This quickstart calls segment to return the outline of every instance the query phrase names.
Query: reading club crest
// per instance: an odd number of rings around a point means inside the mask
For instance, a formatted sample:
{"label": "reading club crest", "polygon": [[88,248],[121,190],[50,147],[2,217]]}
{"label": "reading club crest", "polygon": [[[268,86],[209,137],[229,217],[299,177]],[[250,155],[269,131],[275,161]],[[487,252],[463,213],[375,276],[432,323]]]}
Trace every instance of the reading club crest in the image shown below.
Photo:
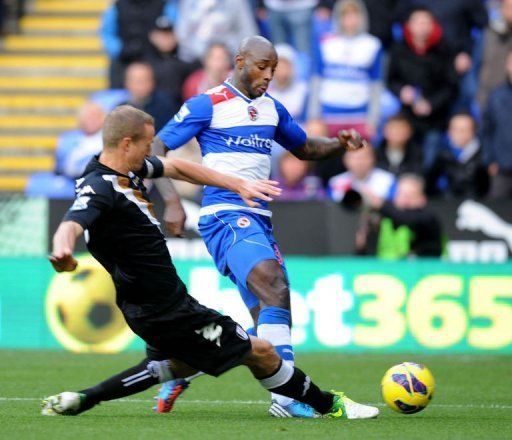
{"label": "reading club crest", "polygon": [[257,109],[253,106],[248,106],[247,110],[248,112],[249,118],[252,120],[250,121],[255,121],[258,117],[258,113]]}
{"label": "reading club crest", "polygon": [[247,228],[251,224],[250,220],[246,217],[239,217],[237,221],[237,226],[241,228]]}

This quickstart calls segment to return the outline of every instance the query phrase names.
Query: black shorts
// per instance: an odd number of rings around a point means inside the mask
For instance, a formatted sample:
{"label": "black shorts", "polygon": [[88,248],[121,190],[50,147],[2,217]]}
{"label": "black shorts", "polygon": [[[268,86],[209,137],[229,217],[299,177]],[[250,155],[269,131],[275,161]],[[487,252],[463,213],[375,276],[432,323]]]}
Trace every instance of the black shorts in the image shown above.
{"label": "black shorts", "polygon": [[184,294],[182,299],[174,306],[159,314],[137,318],[125,314],[125,318],[131,329],[147,343],[148,358],[157,360],[175,358],[197,369],[213,376],[217,376],[236,366],[240,365],[251,350],[251,344],[248,334],[232,319],[202,305],[188,294]]}

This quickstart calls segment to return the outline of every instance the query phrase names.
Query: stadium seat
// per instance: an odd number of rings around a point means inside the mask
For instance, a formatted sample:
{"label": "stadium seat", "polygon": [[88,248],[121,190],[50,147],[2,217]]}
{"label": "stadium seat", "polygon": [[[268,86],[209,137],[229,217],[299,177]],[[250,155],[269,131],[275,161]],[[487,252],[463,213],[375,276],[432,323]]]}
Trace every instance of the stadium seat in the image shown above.
{"label": "stadium seat", "polygon": [[25,195],[34,197],[41,196],[47,197],[53,199],[70,199],[74,197],[75,193],[75,181],[64,176],[55,174],[50,172],[39,172],[41,173],[36,173],[30,176],[25,191]]}

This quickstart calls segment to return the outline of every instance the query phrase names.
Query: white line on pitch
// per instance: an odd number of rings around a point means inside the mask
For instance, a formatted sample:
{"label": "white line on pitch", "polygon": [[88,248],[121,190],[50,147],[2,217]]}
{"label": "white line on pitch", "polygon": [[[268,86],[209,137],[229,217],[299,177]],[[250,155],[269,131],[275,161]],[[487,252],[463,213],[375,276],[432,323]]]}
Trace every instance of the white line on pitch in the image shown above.
{"label": "white line on pitch", "polygon": [[[268,405],[270,402],[263,400],[191,400],[181,399],[179,404],[200,404],[213,405],[230,404],[253,405]],[[512,405],[496,404],[441,404],[431,403],[430,407],[470,409],[512,409]],[[0,396],[0,401],[41,401],[43,398],[25,397],[4,397]],[[110,401],[114,403],[118,402],[123,403],[147,403],[151,402],[151,399],[121,399]],[[385,406],[385,403],[371,403],[368,405],[381,406]]]}

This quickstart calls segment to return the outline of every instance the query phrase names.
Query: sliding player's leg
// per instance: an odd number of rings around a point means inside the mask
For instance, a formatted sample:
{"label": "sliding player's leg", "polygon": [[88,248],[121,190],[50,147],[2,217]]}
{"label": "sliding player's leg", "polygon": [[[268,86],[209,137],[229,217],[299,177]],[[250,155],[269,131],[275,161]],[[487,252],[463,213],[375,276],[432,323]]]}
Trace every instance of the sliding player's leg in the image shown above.
{"label": "sliding player's leg", "polygon": [[[352,402],[342,394],[323,392],[300,370],[283,361],[269,342],[255,337],[251,337],[233,320],[201,305],[187,294],[179,305],[153,319],[144,318],[128,320],[131,328],[160,354],[173,353],[181,362],[146,360],[126,371],[109,379],[97,386],[79,393],[62,393],[47,400],[47,410],[52,410],[54,414],[70,415],[80,413],[92,406],[80,398],[81,393],[91,397],[92,402],[122,397],[139,391],[172,376],[177,377],[196,371],[204,371],[208,374],[218,376],[234,367],[245,363],[263,386],[270,391],[299,400],[311,406],[320,414],[335,417],[362,418],[376,417],[379,409]],[[187,369],[180,372],[179,368],[184,365]]]}
{"label": "sliding player's leg", "polygon": [[[53,415],[57,414],[66,415],[76,415],[92,408],[101,402],[122,398],[141,392],[159,383],[165,382],[173,378],[174,375],[170,360],[153,360],[146,358],[138,364],[101,382],[94,386],[77,392],[65,392],[44,398],[42,404],[42,415]],[[179,372],[178,368],[173,370]]]}

